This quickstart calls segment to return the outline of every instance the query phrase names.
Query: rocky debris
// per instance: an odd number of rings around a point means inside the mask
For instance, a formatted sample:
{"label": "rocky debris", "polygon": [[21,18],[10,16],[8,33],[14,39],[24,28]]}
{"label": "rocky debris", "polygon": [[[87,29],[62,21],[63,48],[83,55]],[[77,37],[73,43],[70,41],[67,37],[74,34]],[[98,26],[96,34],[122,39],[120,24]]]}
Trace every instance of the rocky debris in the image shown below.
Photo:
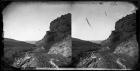
{"label": "rocky debris", "polygon": [[115,64],[115,61],[116,57],[112,55],[108,54],[102,54],[93,52],[95,53],[90,52],[92,53],[90,55],[85,57],[85,58],[80,60],[79,65],[78,63],[77,67],[84,68],[119,68],[119,66],[118,66],[116,62]]}
{"label": "rocky debris", "polygon": [[71,42],[71,36],[69,36],[62,41],[53,45],[50,49],[48,53],[49,54],[59,54],[65,57],[71,57],[72,56],[72,52],[71,47],[72,47]]}
{"label": "rocky debris", "polygon": [[[79,59],[81,59],[77,65],[77,67],[88,68],[106,68],[113,69],[111,68],[120,69],[132,69],[134,67],[138,60],[138,45],[136,37],[136,14],[134,13],[129,15],[128,15],[125,17],[124,17],[118,21],[117,21],[115,26],[115,30],[113,31],[112,32],[108,39],[104,40],[101,44],[103,48],[99,49],[99,51],[98,52],[92,51],[85,53],[86,54],[90,53],[88,54],[90,55],[85,55],[85,57],[80,56]],[[105,47],[107,48],[104,48]],[[92,57],[93,56],[95,57]]]}
{"label": "rocky debris", "polygon": [[[96,68],[97,66],[97,60],[99,60],[98,57],[99,59],[99,55],[95,53],[93,54],[88,54],[90,55],[86,54],[89,56],[81,57],[78,65],[77,64],[78,69],[79,67],[82,68]],[[94,60],[94,65],[92,62],[93,62]],[[91,64],[91,63],[92,63],[92,67]],[[88,51],[88,53],[89,53],[89,52]]]}
{"label": "rocky debris", "polygon": [[99,52],[101,53],[97,52],[87,52],[91,54],[84,56],[86,57],[81,57],[79,62],[76,67],[79,68],[97,68],[112,69],[131,69],[131,68],[134,64],[133,60],[134,61],[135,60],[131,57],[126,55],[122,55],[111,53],[103,53]]}
{"label": "rocky debris", "polygon": [[[60,55],[64,57],[64,59],[67,59],[66,63],[65,61],[66,64],[64,65],[67,65],[71,63],[72,53],[72,49],[71,40],[71,36],[68,36],[68,37],[64,39],[64,40],[53,45],[52,46],[49,51],[48,54],[53,54]],[[59,62],[58,64],[59,68],[61,66],[64,64],[61,65]]]}
{"label": "rocky debris", "polygon": [[132,37],[128,40],[124,42],[123,42],[119,45],[117,47],[114,52],[116,54],[124,54],[128,55],[137,59],[138,57],[138,45],[136,39],[136,35]]}
{"label": "rocky debris", "polygon": [[61,67],[59,66],[66,65],[68,62],[69,61],[71,60],[67,59],[64,57],[60,55],[55,54],[41,53],[25,52],[27,53],[22,54],[21,56],[16,58],[15,61],[12,66],[16,67],[17,68],[23,68],[24,69],[28,67],[37,67],[41,68],[39,67],[44,68],[42,67],[52,68]]}

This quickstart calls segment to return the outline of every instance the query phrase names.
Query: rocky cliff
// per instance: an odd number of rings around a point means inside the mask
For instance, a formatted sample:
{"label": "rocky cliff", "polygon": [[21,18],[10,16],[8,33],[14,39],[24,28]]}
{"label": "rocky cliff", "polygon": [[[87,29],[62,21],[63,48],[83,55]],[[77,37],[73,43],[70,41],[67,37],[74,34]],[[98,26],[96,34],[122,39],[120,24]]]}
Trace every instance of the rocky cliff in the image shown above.
{"label": "rocky cliff", "polygon": [[72,51],[71,47],[72,49],[71,42],[71,14],[69,13],[65,15],[63,15],[54,20],[50,23],[50,30],[46,32],[46,33],[43,39],[37,42],[38,45],[36,46],[39,48],[32,50],[34,51],[30,51],[22,54],[21,55],[19,54],[20,56],[16,58],[14,64],[13,62],[13,66],[19,68],[17,67],[21,68],[34,67],[42,67],[53,68],[57,68],[67,66],[71,61]]}
{"label": "rocky cliff", "polygon": [[136,35],[136,14],[134,13],[129,15],[128,15],[125,17],[124,17],[116,22],[115,28],[114,32],[113,30],[112,32],[108,39],[102,42],[102,45],[109,46],[110,46],[111,49],[114,50],[116,46],[122,42],[127,40],[133,36],[134,35]]}
{"label": "rocky cliff", "polygon": [[88,54],[84,57],[81,57],[79,63],[78,62],[77,67],[88,68],[107,68],[111,69],[109,68],[118,69],[133,69],[135,66],[138,60],[138,45],[136,35],[137,37],[136,32],[136,13],[132,13],[134,14],[130,14],[117,21],[115,25],[115,30],[113,31],[112,32],[108,39],[104,40],[101,44],[103,49],[102,49],[97,52],[91,51],[84,54]]}
{"label": "rocky cliff", "polygon": [[55,43],[60,41],[67,37],[69,35],[71,35],[71,14],[69,13],[65,15],[63,15],[60,17],[59,17],[51,22],[50,25],[50,30],[48,31],[46,31],[46,33],[42,40],[41,39],[38,43],[37,41],[37,45],[38,45],[42,46],[48,50],[52,44],[53,45]]}

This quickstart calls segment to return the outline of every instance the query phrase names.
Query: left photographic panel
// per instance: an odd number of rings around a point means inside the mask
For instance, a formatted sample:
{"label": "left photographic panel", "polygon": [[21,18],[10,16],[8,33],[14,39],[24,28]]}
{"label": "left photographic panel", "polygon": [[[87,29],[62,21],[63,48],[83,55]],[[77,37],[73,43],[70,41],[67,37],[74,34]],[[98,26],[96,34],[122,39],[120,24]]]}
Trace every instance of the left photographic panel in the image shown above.
{"label": "left photographic panel", "polygon": [[72,52],[71,32],[71,15],[70,10],[71,4],[68,2],[38,2],[40,1],[34,2],[12,2],[4,1],[0,4],[2,8],[1,17],[1,23],[3,23],[3,45],[4,43],[3,51],[2,64],[1,65],[4,71],[5,70],[15,70],[15,68],[20,69],[27,69],[46,68],[68,68],[71,62]]}

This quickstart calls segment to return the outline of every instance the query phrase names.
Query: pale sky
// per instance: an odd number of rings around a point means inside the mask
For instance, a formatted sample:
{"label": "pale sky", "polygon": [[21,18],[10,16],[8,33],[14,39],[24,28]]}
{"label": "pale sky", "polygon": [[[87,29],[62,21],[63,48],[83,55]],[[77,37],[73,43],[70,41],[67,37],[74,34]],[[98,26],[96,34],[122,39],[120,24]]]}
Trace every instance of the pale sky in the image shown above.
{"label": "pale sky", "polygon": [[61,17],[59,16],[69,13],[70,9],[70,5],[65,3],[57,3],[59,4],[53,3],[15,3],[11,4],[8,8],[7,6],[7,9],[5,9],[4,16],[4,21],[3,19],[4,25],[4,37],[10,38],[23,41],[28,41],[28,40],[30,41],[39,40],[43,38],[46,33],[49,29],[50,22],[57,18],[57,17]]}
{"label": "pale sky", "polygon": [[[132,13],[132,11],[136,9],[134,5],[127,3],[118,2],[114,3],[110,2],[106,2],[101,5],[101,4],[94,2],[90,2],[84,3],[86,2],[82,2],[80,3],[76,3],[73,5],[72,12],[72,36],[78,38],[85,40],[104,40],[108,38],[111,33],[111,31],[115,29],[115,22],[124,16],[126,16],[128,14]],[[90,25],[91,23],[92,28],[91,29],[87,23],[86,18],[87,16],[87,20],[88,18]],[[106,17],[105,12],[105,10],[107,15]]]}
{"label": "pale sky", "polygon": [[[110,34],[113,29],[114,31],[114,26],[116,21],[123,16],[133,12],[130,12],[136,8],[131,4],[125,3],[120,3],[120,2],[116,4],[108,2],[104,3],[101,5],[97,3],[93,2],[81,2],[83,3],[76,2],[71,5],[71,3],[67,3],[61,2],[63,3],[13,3],[6,8],[3,12],[4,32],[4,37],[23,41],[27,41],[38,40],[42,39],[46,33],[49,29],[50,22],[60,16],[68,13],[72,13],[72,37],[73,37],[85,40],[103,40],[107,38]],[[87,17],[89,21],[92,26],[92,28],[89,27],[85,19]],[[105,15],[105,10],[107,14],[107,16],[105,16]]]}

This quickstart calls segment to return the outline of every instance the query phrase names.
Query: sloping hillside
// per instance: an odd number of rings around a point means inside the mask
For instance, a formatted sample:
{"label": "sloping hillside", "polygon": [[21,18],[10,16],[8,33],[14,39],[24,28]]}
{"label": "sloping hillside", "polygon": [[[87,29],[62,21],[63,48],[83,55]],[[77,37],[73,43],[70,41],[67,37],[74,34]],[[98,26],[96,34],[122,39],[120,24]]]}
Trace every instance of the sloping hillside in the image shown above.
{"label": "sloping hillside", "polygon": [[78,63],[80,59],[79,59],[82,54],[83,57],[83,53],[88,52],[94,51],[98,51],[101,47],[101,45],[99,44],[94,43],[87,41],[76,38],[72,38],[72,62],[70,66],[73,67],[75,67],[77,63]]}
{"label": "sloping hillside", "polygon": [[50,30],[48,31],[46,31],[46,33],[42,39],[36,42],[36,45],[39,46],[43,46],[46,50],[50,49],[50,48],[53,44],[63,40],[65,38],[69,35],[71,35],[71,14],[69,13],[64,15],[63,15],[57,18],[50,23]]}
{"label": "sloping hillside", "polygon": [[102,44],[100,43],[104,40],[91,40],[89,41],[97,44]]}
{"label": "sloping hillside", "polygon": [[96,51],[100,49],[99,47],[102,45],[94,43],[87,41],[81,40],[76,38],[72,38],[72,50],[73,56],[75,56],[81,52],[87,51],[94,50]]}
{"label": "sloping hillside", "polygon": [[35,46],[37,41],[25,41],[26,43],[35,44]]}
{"label": "sloping hillside", "polygon": [[17,55],[16,54],[28,51],[32,50],[36,48],[35,45],[24,42],[12,39],[6,38],[5,37],[3,41],[4,45],[4,57],[6,61],[7,59],[6,63],[7,61],[10,65],[14,60],[15,56],[13,55]]}
{"label": "sloping hillside", "polygon": [[22,41],[20,41],[8,38],[4,38],[3,43],[4,43],[4,47],[10,46],[11,47],[17,46],[21,46],[34,47],[35,45]]}

